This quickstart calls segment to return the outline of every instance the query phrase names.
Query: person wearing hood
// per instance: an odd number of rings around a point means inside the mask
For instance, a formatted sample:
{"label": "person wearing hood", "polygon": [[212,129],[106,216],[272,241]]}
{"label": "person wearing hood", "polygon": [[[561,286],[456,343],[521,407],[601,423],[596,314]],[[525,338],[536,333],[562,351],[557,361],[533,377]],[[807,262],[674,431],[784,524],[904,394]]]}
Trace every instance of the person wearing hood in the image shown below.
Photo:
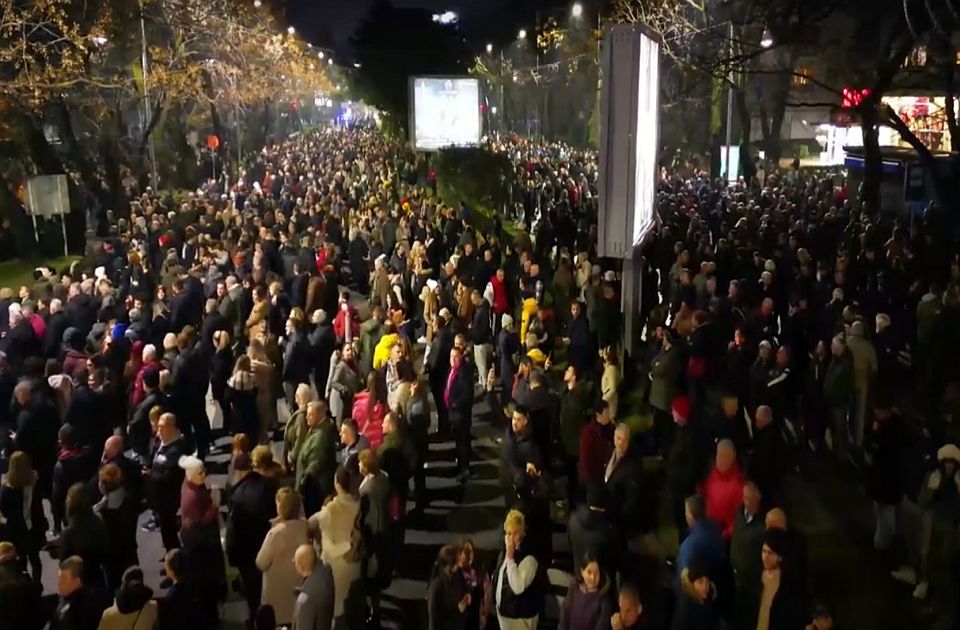
{"label": "person wearing hood", "polygon": [[158,615],[158,609],[157,602],[152,599],[153,591],[144,584],[144,577],[142,569],[138,566],[132,566],[124,572],[120,586],[116,593],[114,604],[104,611],[99,624],[98,630],[152,630],[156,626]]}
{"label": "person wearing hood", "polygon": [[68,489],[76,483],[86,483],[97,470],[97,458],[88,447],[79,443],[77,439],[77,433],[72,425],[66,424],[60,428],[58,435],[60,449],[53,470],[53,491],[51,497],[51,509],[53,518],[54,533],[60,533],[62,525],[65,521],[65,505]]}
{"label": "person wearing hood", "polygon": [[598,557],[593,553],[587,552],[579,560],[579,576],[572,580],[560,609],[559,630],[588,630],[605,627],[612,616],[612,599],[610,593],[611,580],[603,571]]}
{"label": "person wearing hood", "polygon": [[937,467],[927,475],[922,486],[918,504],[929,512],[931,520],[930,537],[926,554],[928,582],[921,582],[913,594],[915,598],[923,600],[931,590],[934,608],[945,620],[956,621],[956,580],[954,559],[960,549],[960,537],[957,532],[957,524],[960,519],[960,448],[954,444],[946,444],[937,451]]}
{"label": "person wearing hood", "polygon": [[721,623],[720,608],[716,586],[704,566],[699,560],[695,560],[690,566],[682,570],[680,577],[680,592],[670,630],[719,630]]}

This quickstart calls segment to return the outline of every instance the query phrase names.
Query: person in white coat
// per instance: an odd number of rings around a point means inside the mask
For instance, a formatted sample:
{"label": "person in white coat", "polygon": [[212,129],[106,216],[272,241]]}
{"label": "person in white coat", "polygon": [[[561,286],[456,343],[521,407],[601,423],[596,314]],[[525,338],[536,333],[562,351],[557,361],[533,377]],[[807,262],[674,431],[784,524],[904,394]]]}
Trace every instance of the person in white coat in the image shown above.
{"label": "person in white coat", "polygon": [[276,494],[277,517],[266,537],[256,558],[256,566],[263,574],[261,605],[273,606],[278,625],[287,625],[293,622],[296,595],[295,589],[302,582],[294,564],[294,558],[297,548],[309,542],[307,521],[300,517],[301,507],[300,497],[293,489],[284,487],[280,489]]}
{"label": "person in white coat", "polygon": [[309,518],[310,531],[319,532],[320,559],[330,567],[333,575],[335,596],[334,607],[335,626],[342,627],[345,615],[350,613],[345,604],[352,589],[361,577],[361,540],[360,523],[361,507],[359,499],[350,492],[350,473],[341,466],[336,472],[334,482],[335,496],[324,505],[320,511]]}

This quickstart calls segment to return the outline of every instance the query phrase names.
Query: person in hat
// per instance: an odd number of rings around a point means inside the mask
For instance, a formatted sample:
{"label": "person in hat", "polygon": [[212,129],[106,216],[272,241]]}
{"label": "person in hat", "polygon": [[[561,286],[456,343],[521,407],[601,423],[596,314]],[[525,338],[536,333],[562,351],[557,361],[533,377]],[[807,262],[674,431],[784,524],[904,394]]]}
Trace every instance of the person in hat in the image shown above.
{"label": "person in hat", "polygon": [[696,458],[689,421],[690,415],[690,404],[687,396],[676,396],[671,404],[674,427],[670,448],[665,458],[666,478],[666,486],[671,502],[674,520],[682,540],[686,533],[687,523],[684,517],[684,500],[694,492],[699,476],[698,464],[701,460]]}
{"label": "person in hat", "polygon": [[956,578],[953,563],[957,550],[958,540],[956,524],[960,518],[960,448],[955,444],[949,443],[939,448],[937,452],[937,467],[925,477],[918,502],[930,515],[932,526],[926,554],[928,582],[921,582],[913,594],[917,599],[924,599],[931,590],[935,610],[946,620],[952,620],[955,615]]}

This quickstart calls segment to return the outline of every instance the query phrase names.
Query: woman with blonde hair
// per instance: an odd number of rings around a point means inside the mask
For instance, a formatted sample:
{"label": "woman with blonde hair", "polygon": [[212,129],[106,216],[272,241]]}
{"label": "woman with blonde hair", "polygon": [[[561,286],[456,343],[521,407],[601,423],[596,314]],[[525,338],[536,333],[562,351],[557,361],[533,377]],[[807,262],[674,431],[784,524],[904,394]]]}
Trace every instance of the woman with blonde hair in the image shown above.
{"label": "woman with blonde hair", "polygon": [[283,467],[275,461],[271,446],[261,444],[254,448],[251,455],[253,470],[262,476],[279,482],[282,478],[283,474]]}
{"label": "woman with blonde hair", "polygon": [[273,606],[279,626],[293,623],[294,604],[297,596],[296,588],[300,585],[301,581],[294,564],[294,558],[297,548],[309,542],[307,521],[301,517],[301,498],[292,488],[284,487],[279,490],[276,495],[277,516],[256,557],[256,566],[263,574],[261,604]]}
{"label": "woman with blonde hair", "polygon": [[501,556],[494,584],[497,616],[501,630],[533,630],[537,628],[543,596],[534,582],[539,566],[537,559],[528,552],[524,544],[526,523],[523,513],[513,508],[506,516],[503,524],[505,549]]}
{"label": "woman with blonde hair", "polygon": [[618,390],[622,380],[616,347],[610,346],[601,351],[601,356],[603,363],[603,369],[601,379],[601,391],[602,399],[607,402],[610,410],[611,417],[617,419],[619,396]]}
{"label": "woman with blonde hair", "polygon": [[29,561],[34,582],[41,583],[42,565],[39,554],[41,547],[46,541],[46,532],[48,525],[43,511],[41,493],[38,486],[38,476],[32,465],[29,455],[22,451],[16,451],[10,456],[8,470],[4,482],[0,489],[0,516],[5,523],[5,538],[13,543],[19,554],[20,569],[25,571],[27,559]]}

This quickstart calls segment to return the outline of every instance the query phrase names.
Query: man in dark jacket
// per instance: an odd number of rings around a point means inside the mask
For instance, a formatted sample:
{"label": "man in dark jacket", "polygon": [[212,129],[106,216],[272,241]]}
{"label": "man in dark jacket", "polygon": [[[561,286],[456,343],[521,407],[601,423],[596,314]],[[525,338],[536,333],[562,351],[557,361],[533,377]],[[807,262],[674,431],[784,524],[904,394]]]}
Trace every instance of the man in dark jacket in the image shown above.
{"label": "man in dark jacket", "polygon": [[62,303],[60,299],[55,298],[50,301],[49,308],[49,315],[46,324],[43,347],[44,356],[48,358],[57,358],[60,350],[63,334],[70,324],[68,317],[63,311]]}
{"label": "man in dark jacket", "polygon": [[195,329],[191,326],[181,331],[177,339],[179,351],[170,374],[174,385],[174,406],[178,425],[188,441],[193,436],[198,455],[203,460],[207,455],[211,439],[210,435],[211,427],[205,411],[205,399],[209,381],[206,357],[197,343]]}
{"label": "man in dark jacket", "polygon": [[734,602],[735,617],[738,627],[751,628],[756,626],[756,610],[754,604],[758,599],[762,571],[761,552],[766,525],[761,510],[761,494],[755,483],[748,480],[743,489],[743,504],[735,514],[729,552],[731,567],[733,571],[735,593]]}
{"label": "man in dark jacket", "polygon": [[330,375],[330,365],[332,356],[336,346],[336,338],[329,320],[327,312],[323,310],[317,310],[311,316],[311,321],[315,327],[308,335],[308,339],[314,367],[313,373],[315,386],[319,392],[324,392]]}
{"label": "man in dark jacket", "polygon": [[470,473],[472,413],[474,393],[474,386],[473,367],[464,357],[461,349],[455,347],[449,352],[450,371],[446,381],[446,385],[443,396],[443,402],[446,408],[450,423],[454,431],[457,448],[458,471],[462,480],[466,480]]}
{"label": "man in dark jacket", "polygon": [[14,398],[20,409],[16,421],[13,446],[15,450],[23,451],[29,455],[32,463],[39,476],[40,486],[45,496],[50,496],[52,478],[51,474],[58,454],[57,437],[59,423],[55,411],[44,398],[32,390],[32,383],[28,380],[21,380],[14,389]]}
{"label": "man in dark jacket", "polygon": [[163,598],[158,599],[158,627],[163,628],[185,629],[190,628],[208,628],[202,617],[203,608],[195,589],[182,581],[187,576],[183,575],[184,565],[179,548],[167,552],[164,561],[166,575],[172,583]]}
{"label": "man in dark jacket", "polygon": [[84,562],[79,556],[72,556],[61,561],[58,571],[57,584],[59,599],[56,610],[50,621],[50,630],[97,630],[102,614],[108,603],[103,594],[83,584]]}
{"label": "man in dark jacket", "polygon": [[178,466],[180,458],[188,453],[186,444],[177,425],[176,417],[170,413],[166,413],[161,416],[158,426],[159,442],[154,452],[147,479],[148,504],[157,516],[164,547],[169,551],[180,547],[176,517],[180,502],[180,493],[185,471]]}
{"label": "man in dark jacket", "polygon": [[233,458],[233,467],[236,478],[230,497],[230,510],[228,519],[225,549],[230,563],[238,569],[251,619],[259,607],[262,584],[262,576],[256,565],[256,556],[271,526],[271,521],[276,515],[276,493],[278,489],[277,481],[252,470],[252,464],[249,454],[241,452]]}
{"label": "man in dark jacket", "polygon": [[470,296],[475,308],[470,327],[470,334],[474,350],[474,360],[477,368],[479,383],[485,383],[489,367],[493,339],[491,327],[491,308],[489,302],[475,289]]}
{"label": "man in dark jacket", "polygon": [[620,565],[619,558],[623,554],[624,544],[620,531],[611,519],[607,511],[610,500],[609,494],[603,486],[595,486],[588,491],[586,504],[581,505],[571,514],[568,524],[568,531],[573,559],[575,575],[579,575],[583,560],[588,552],[597,556],[605,573],[612,578],[616,575]]}
{"label": "man in dark jacket", "polygon": [[780,491],[782,478],[785,471],[786,448],[778,425],[774,422],[773,411],[769,406],[761,405],[757,409],[755,416],[754,447],[748,463],[748,477],[755,481],[764,497],[769,501],[774,502]]}
{"label": "man in dark jacket", "polygon": [[605,468],[613,450],[613,437],[614,429],[608,403],[602,399],[597,407],[594,420],[586,424],[581,431],[580,438],[580,445],[579,474],[582,486],[586,488],[603,485]]}
{"label": "man in dark jacket", "polygon": [[584,313],[582,304],[578,301],[573,301],[570,307],[571,317],[567,326],[566,335],[563,339],[563,343],[567,345],[569,362],[577,369],[578,373],[584,376],[588,375],[590,368],[594,365],[596,354],[593,350],[588,321]]}
{"label": "man in dark jacket", "polygon": [[545,467],[549,468],[553,460],[554,425],[557,412],[557,399],[547,387],[545,374],[541,371],[535,370],[529,376],[529,390],[517,396],[517,402],[527,407],[529,411],[533,437],[540,451]]}
{"label": "man in dark jacket", "polygon": [[650,523],[650,516],[642,513],[640,484],[643,468],[636,449],[631,447],[631,436],[630,427],[623,422],[616,426],[614,434],[614,449],[604,471],[605,486],[610,497],[611,517],[618,527],[626,536],[639,531],[645,531]]}
{"label": "man in dark jacket", "polygon": [[503,442],[504,452],[504,481],[508,488],[508,504],[515,498],[519,490],[528,486],[531,477],[535,478],[542,474],[543,464],[541,456],[536,443],[532,440],[529,419],[529,410],[518,404],[513,411],[510,425],[506,430]]}
{"label": "man in dark jacket", "polygon": [[284,392],[291,409],[295,406],[294,396],[297,386],[302,383],[309,384],[314,363],[310,345],[302,320],[304,314],[299,309],[292,311],[285,325],[287,337],[287,341],[284,350],[283,367],[282,376]]}
{"label": "man in dark jacket", "polygon": [[580,380],[580,373],[575,366],[569,365],[564,373],[564,387],[560,402],[559,421],[559,436],[563,465],[566,477],[568,509],[572,510],[580,497],[578,489],[578,476],[579,442],[580,434],[588,416],[590,404],[590,393],[587,384]]}
{"label": "man in dark jacket", "polygon": [[876,402],[875,416],[872,435],[872,460],[868,474],[868,490],[874,502],[875,520],[874,547],[879,550],[886,550],[890,545],[895,534],[896,508],[903,498],[901,463],[901,445],[906,441],[900,417],[885,398],[881,396]]}
{"label": "man in dark jacket", "polygon": [[65,502],[68,489],[74,484],[87,482],[97,469],[97,460],[89,447],[82,445],[78,442],[76,432],[71,425],[65,424],[60,428],[58,437],[60,446],[60,450],[53,471],[51,506],[54,531],[59,534],[62,525],[65,521]]}
{"label": "man in dark jacket", "polygon": [[441,434],[448,434],[450,430],[450,425],[446,406],[443,399],[449,367],[450,352],[454,345],[454,332],[449,323],[452,315],[448,309],[444,308],[438,314],[437,329],[429,349],[427,364],[431,392],[433,396],[438,416],[438,429]]}

